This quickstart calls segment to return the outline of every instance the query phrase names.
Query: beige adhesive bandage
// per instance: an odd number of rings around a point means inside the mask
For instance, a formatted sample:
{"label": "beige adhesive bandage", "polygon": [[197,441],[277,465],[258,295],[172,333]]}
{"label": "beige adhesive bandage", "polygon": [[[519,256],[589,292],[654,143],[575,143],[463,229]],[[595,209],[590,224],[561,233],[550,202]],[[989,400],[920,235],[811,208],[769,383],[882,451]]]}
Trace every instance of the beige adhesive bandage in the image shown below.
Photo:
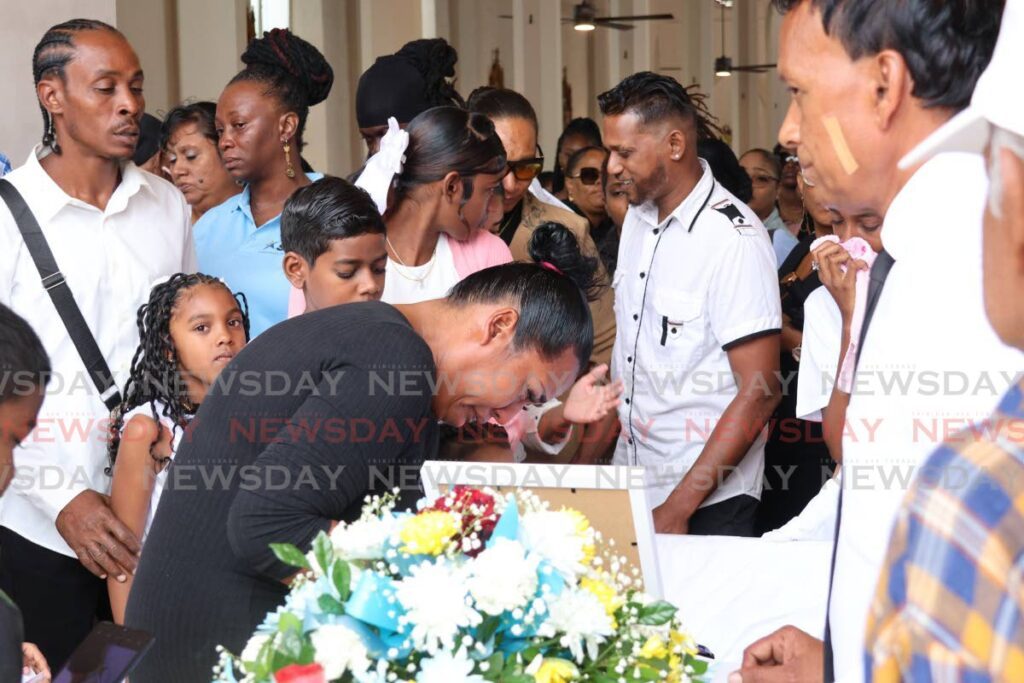
{"label": "beige adhesive bandage", "polygon": [[847,143],[841,127],[836,117],[831,115],[823,118],[823,123],[830,138],[835,151],[844,170],[847,174],[851,175],[858,170],[859,165],[853,156]]}

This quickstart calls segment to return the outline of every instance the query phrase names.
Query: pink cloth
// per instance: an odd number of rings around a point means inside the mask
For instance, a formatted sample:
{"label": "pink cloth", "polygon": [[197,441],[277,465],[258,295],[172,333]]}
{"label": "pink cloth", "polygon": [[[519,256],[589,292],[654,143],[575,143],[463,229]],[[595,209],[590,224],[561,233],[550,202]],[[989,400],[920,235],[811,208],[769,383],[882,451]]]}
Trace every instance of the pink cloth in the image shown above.
{"label": "pink cloth", "polygon": [[[502,239],[486,230],[476,230],[467,241],[448,240],[456,271],[461,279],[471,274],[488,267],[511,262],[513,258],[509,248]],[[301,314],[305,311],[305,301],[302,290],[292,287],[289,295],[288,314],[289,319]]]}
{"label": "pink cloth", "polygon": [[[837,385],[844,393],[852,393],[854,373],[858,351],[858,344],[865,317],[870,274],[870,269],[877,255],[866,241],[859,237],[853,237],[842,243],[836,235],[829,235],[814,240],[810,247],[812,253],[825,242],[832,242],[838,244],[846,250],[853,259],[865,261],[869,269],[857,271],[855,287],[855,303],[851,321],[850,342],[837,378]],[[843,267],[844,274],[847,269]]]}

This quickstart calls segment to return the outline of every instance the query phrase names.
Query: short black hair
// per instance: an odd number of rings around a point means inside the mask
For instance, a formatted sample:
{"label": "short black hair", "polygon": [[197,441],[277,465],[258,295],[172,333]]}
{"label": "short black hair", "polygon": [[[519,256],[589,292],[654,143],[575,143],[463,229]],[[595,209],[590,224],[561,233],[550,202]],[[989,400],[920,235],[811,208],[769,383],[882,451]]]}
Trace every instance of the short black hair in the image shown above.
{"label": "short black hair", "polygon": [[40,339],[28,322],[5,305],[0,304],[0,403],[26,394],[46,385],[51,374],[51,366],[49,358]]}
{"label": "short black hair", "polygon": [[678,117],[690,122],[696,127],[698,139],[721,138],[720,131],[706,105],[706,97],[693,86],[686,88],[673,78],[648,71],[643,71],[627,76],[616,86],[598,96],[598,104],[603,115],[608,116],[620,115],[630,111],[635,113],[643,124]]}
{"label": "short black hair", "polygon": [[572,349],[581,368],[586,368],[593,350],[593,324],[588,301],[598,295],[602,285],[597,278],[598,258],[584,255],[574,234],[562,224],[547,222],[537,226],[531,237],[527,250],[535,263],[517,262],[495,266],[475,272],[456,284],[446,298],[452,305],[466,305],[477,303],[515,302],[520,312],[513,343],[515,349],[535,348],[546,360],[554,359],[567,349]]}
{"label": "short black hair", "polygon": [[318,257],[329,250],[331,240],[350,238],[365,234],[385,234],[385,224],[374,202],[366,191],[341,178],[326,176],[293,192],[285,203],[281,218],[281,242],[283,250],[297,253],[312,266]]}
{"label": "short black hair", "polygon": [[750,154],[756,154],[765,159],[770,166],[773,173],[776,178],[781,177],[782,168],[784,161],[780,156],[773,152],[763,148],[755,148],[747,149],[740,157],[741,158]]}
{"label": "short black hair", "polygon": [[216,104],[209,101],[198,101],[193,103],[176,106],[167,113],[161,125],[160,148],[165,149],[170,139],[181,125],[194,124],[202,135],[216,146],[218,142],[215,122]]}
{"label": "short black hair", "polygon": [[560,166],[559,159],[565,140],[576,135],[585,138],[590,146],[603,146],[600,128],[594,120],[586,117],[578,117],[571,120],[566,126],[558,138],[555,151],[554,168],[554,175],[552,187],[554,192],[563,192],[566,170]]}
{"label": "short black hair", "polygon": [[824,32],[838,38],[852,61],[890,48],[899,53],[906,63],[914,83],[912,95],[921,100],[925,107],[949,108],[958,111],[969,105],[976,82],[991,60],[1000,26],[1004,0],[797,0],[771,0],[782,15],[804,2],[808,2],[821,13]]}
{"label": "short black hair", "polygon": [[486,116],[493,121],[510,118],[519,118],[529,121],[536,132],[538,128],[538,121],[536,113],[528,99],[514,90],[484,86],[477,88],[470,93],[466,106],[468,110]]}

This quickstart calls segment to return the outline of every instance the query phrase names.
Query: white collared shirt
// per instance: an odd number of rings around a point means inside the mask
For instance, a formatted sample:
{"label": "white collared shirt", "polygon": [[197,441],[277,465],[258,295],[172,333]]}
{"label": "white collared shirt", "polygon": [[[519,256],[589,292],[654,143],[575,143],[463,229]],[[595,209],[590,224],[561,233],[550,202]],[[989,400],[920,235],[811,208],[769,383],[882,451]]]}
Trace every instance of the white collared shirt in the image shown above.
{"label": "white collared shirt", "polygon": [[[751,210],[715,181],[705,161],[701,160],[703,175],[688,197],[661,223],[652,204],[629,208],[623,227],[614,282],[617,329],[611,373],[624,381],[625,389],[619,412],[622,429],[614,455],[614,463],[645,466],[648,472],[648,502],[653,508],[663,502],[702,452],[707,439],[738,392],[726,350],[754,336],[781,330],[780,298],[773,249],[766,230]],[[704,502],[706,506],[743,494],[761,497],[766,431],[762,430],[739,465]],[[746,425],[721,425],[738,435]],[[733,221],[717,208],[732,212]]]}
{"label": "white collared shirt", "polygon": [[807,421],[822,422],[822,410],[828,406],[836,379],[842,336],[842,317],[836,302],[824,286],[820,286],[807,297],[804,303],[804,319],[797,385],[796,417]]}
{"label": "white collared shirt", "polygon": [[[190,210],[182,195],[171,184],[128,163],[122,165],[122,179],[103,210],[67,195],[40,166],[37,146],[24,165],[6,176],[22,195],[39,224],[82,313],[119,386],[123,388],[138,341],[136,318],[139,306],[147,300],[153,282],[180,271],[194,272],[195,262]],[[68,556],[74,555],[55,528],[56,515],[77,495],[88,488],[107,493],[110,481],[104,470],[107,464],[106,447],[108,413],[40,280],[40,276],[8,209],[0,207],[0,301],[26,319],[41,338],[55,373],[49,384],[36,428],[14,453],[16,476],[4,495],[0,523],[32,542]]]}
{"label": "white collared shirt", "polygon": [[[986,318],[982,291],[981,226],[988,181],[981,156],[958,153],[937,154],[919,169],[891,203],[882,228],[883,246],[895,260],[880,296],[863,345],[847,415],[843,443],[843,504],[830,613],[837,681],[863,681],[863,657],[866,620],[897,511],[916,469],[939,443],[963,429],[967,422],[986,418],[1024,366],[1024,355],[999,341]],[[929,472],[924,475],[942,485],[942,477],[958,474]]]}

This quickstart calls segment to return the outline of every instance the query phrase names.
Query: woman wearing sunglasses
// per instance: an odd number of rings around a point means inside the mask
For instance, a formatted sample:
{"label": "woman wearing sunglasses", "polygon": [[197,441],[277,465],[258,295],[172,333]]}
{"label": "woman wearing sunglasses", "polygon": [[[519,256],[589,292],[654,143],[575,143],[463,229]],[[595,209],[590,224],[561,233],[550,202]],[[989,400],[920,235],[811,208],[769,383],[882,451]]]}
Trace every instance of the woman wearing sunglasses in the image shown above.
{"label": "woman wearing sunglasses", "polygon": [[602,147],[590,146],[576,151],[569,158],[566,164],[565,187],[570,208],[586,218],[590,226],[590,233],[598,249],[601,259],[610,275],[614,275],[618,248],[618,233],[607,212],[604,182],[605,174],[604,170],[608,155],[608,151]]}

